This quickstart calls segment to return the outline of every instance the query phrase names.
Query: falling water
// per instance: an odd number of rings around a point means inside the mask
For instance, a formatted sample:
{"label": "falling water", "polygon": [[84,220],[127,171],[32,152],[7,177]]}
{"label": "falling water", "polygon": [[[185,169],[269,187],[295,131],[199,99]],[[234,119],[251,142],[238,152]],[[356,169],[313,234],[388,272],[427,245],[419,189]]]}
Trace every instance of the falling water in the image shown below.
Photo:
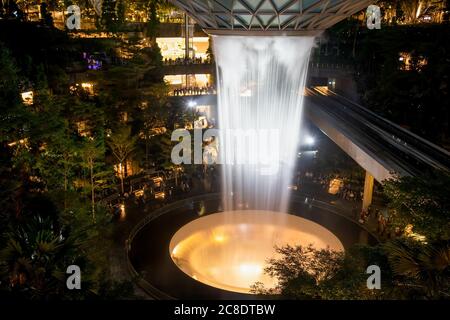
{"label": "falling water", "polygon": [[214,39],[214,51],[217,65],[218,83],[218,118],[220,131],[219,152],[222,168],[222,183],[224,210],[247,209],[259,209],[286,212],[289,194],[288,187],[292,178],[292,173],[295,162],[300,131],[302,112],[303,93],[311,49],[314,41],[314,37],[258,37],[218,36]]}

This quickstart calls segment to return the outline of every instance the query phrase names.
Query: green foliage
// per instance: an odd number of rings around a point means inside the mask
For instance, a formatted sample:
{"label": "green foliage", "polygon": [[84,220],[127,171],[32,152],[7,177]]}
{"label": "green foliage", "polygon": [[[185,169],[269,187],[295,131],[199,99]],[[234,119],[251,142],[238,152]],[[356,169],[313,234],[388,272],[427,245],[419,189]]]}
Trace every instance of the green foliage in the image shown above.
{"label": "green foliage", "polygon": [[167,132],[166,133],[154,137],[151,141],[150,150],[155,167],[159,169],[166,169],[170,168],[174,165],[171,161],[171,152],[173,145],[171,138],[171,134]]}
{"label": "green foliage", "polygon": [[398,226],[403,229],[409,224],[413,225],[414,231],[431,239],[450,237],[450,201],[449,197],[450,191],[450,175],[444,172],[435,172],[422,177],[400,177],[386,181],[383,184],[385,194],[389,202],[388,204],[392,213],[392,222],[394,226]]}
{"label": "green foliage", "polygon": [[1,280],[2,278],[3,289],[30,299],[58,299],[62,294],[68,299],[88,294],[90,285],[89,277],[87,272],[82,292],[71,292],[67,289],[65,281],[65,273],[67,266],[75,264],[82,268],[86,267],[86,261],[82,254],[81,247],[83,246],[82,235],[68,234],[49,218],[43,218],[35,215],[28,223],[12,226],[6,236],[8,240],[0,252]]}
{"label": "green foliage", "polygon": [[[447,58],[450,50],[448,39],[450,35],[448,27],[444,25],[432,25],[428,26],[402,26],[384,27],[380,30],[365,31],[361,33],[356,59],[358,67],[356,78],[359,91],[365,105],[381,115],[401,125],[406,126],[416,133],[436,143],[444,144],[448,142],[448,132],[450,98],[448,89],[450,85],[449,81],[450,63]],[[400,54],[408,54],[410,58],[410,65],[406,68],[400,58]]]}
{"label": "green foliage", "polygon": [[125,23],[126,11],[126,2],[123,0],[119,0],[117,4],[117,17],[118,23],[119,25],[123,25]]}
{"label": "green foliage", "polygon": [[[254,292],[265,294],[281,294],[281,297],[291,299],[372,299],[386,296],[391,286],[390,281],[389,268],[386,263],[386,259],[377,247],[355,246],[345,253],[326,249],[316,249],[311,246],[286,246],[275,249],[282,257],[268,260],[268,265],[265,269],[265,273],[276,279],[278,283],[276,288],[267,290],[259,283],[253,287]],[[367,276],[366,269],[371,264],[379,265],[384,272],[382,290],[368,290],[366,284]]]}
{"label": "green foliage", "polygon": [[[54,28],[36,28],[33,24],[2,21],[0,28],[0,47],[0,202],[3,210],[0,214],[0,251],[5,254],[0,257],[0,290],[20,298],[37,299],[111,299],[129,297],[133,290],[131,283],[114,281],[110,266],[110,260],[113,249],[111,214],[98,202],[103,190],[114,191],[116,183],[111,159],[105,148],[107,142],[112,153],[121,154],[122,146],[134,145],[123,153],[127,157],[138,148],[143,148],[134,137],[145,132],[152,136],[152,129],[163,127],[168,123],[172,113],[167,96],[167,86],[162,82],[161,55],[158,47],[143,50],[116,40],[104,40],[69,39]],[[69,91],[69,70],[76,70],[78,61],[73,61],[75,51],[113,53],[120,44],[134,57],[121,66],[114,66],[98,72],[87,72],[100,96],[90,96],[81,90]],[[82,292],[65,292],[65,268],[72,263],[80,265],[83,275]],[[153,156],[161,166],[170,159],[170,136],[165,136],[162,142],[164,158],[160,154]],[[31,88],[34,93],[34,104],[24,106],[19,93]],[[127,131],[123,134],[121,128],[124,111],[128,116]],[[110,139],[105,138],[105,132],[112,132]],[[38,260],[32,251],[40,250]],[[116,9],[120,13],[120,5],[125,3],[120,1]],[[159,138],[155,138],[154,145],[158,145]],[[145,112],[140,108],[147,105]],[[17,38],[27,40],[18,42]]]}
{"label": "green foliage", "polygon": [[121,126],[115,129],[108,140],[108,144],[112,153],[118,162],[121,168],[123,168],[123,174],[120,174],[121,186],[121,192],[124,193],[124,183],[123,183],[125,176],[125,162],[134,150],[136,145],[137,137],[131,135],[131,127],[127,126]]}
{"label": "green foliage", "polygon": [[412,295],[432,299],[444,297],[448,299],[450,296],[450,241],[448,240],[429,243],[421,243],[413,240],[401,239],[390,242],[384,245],[386,251],[394,274],[399,278],[398,280],[401,285],[411,291],[410,296]]}
{"label": "green foliage", "polygon": [[133,151],[136,143],[137,137],[131,135],[131,127],[127,126],[121,126],[116,128],[113,132],[108,140],[108,144],[114,156],[115,156],[119,163],[123,163]]}
{"label": "green foliage", "polygon": [[102,5],[101,25],[108,31],[112,32],[116,31],[118,23],[117,10],[117,1],[115,0],[103,0]]}
{"label": "green foliage", "polygon": [[[111,251],[111,219],[107,211],[99,210],[97,214],[96,224],[91,222],[89,205],[75,196],[68,204],[75,209],[64,212],[59,212],[52,208],[50,199],[34,197],[27,202],[26,209],[27,213],[19,220],[10,220],[7,231],[0,235],[0,284],[0,290],[19,298],[43,300],[114,299],[133,297],[133,289],[131,283],[124,281],[115,281],[111,279],[109,255]],[[82,285],[81,290],[68,290],[66,284],[66,270],[68,266],[73,264],[78,265],[82,273]],[[50,216],[49,211],[53,212]]]}
{"label": "green foliage", "polygon": [[[265,273],[277,280],[277,287],[273,289],[267,289],[260,283],[256,283],[252,288],[254,293],[290,299],[324,299],[328,300],[389,299],[440,299],[449,297],[450,283],[450,245],[448,240],[423,243],[406,238],[401,238],[376,246],[356,245],[347,249],[345,253],[326,249],[319,250],[309,246],[286,246],[275,249],[281,257],[268,260]],[[366,283],[369,275],[366,273],[367,267],[372,265],[380,266],[381,274],[381,290],[368,290]]]}
{"label": "green foliage", "polygon": [[0,129],[0,143],[12,142],[24,138],[29,125],[30,115],[26,109],[23,106],[20,99],[18,69],[8,49],[0,42],[0,120],[1,124]]}
{"label": "green foliage", "polygon": [[40,11],[42,19],[45,25],[52,27],[53,27],[53,20],[51,12],[49,10],[48,5],[46,2],[42,2],[40,6]]}

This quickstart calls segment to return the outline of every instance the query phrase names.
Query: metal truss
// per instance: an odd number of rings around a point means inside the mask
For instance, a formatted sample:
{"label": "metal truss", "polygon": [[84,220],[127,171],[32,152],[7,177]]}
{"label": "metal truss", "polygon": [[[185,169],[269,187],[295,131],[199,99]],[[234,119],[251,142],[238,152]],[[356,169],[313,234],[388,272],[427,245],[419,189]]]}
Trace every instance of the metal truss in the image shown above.
{"label": "metal truss", "polygon": [[375,0],[262,0],[169,0],[175,5],[186,12],[207,32],[214,34],[229,33],[239,34],[260,33],[266,34],[289,33],[311,33],[324,30],[375,2]]}

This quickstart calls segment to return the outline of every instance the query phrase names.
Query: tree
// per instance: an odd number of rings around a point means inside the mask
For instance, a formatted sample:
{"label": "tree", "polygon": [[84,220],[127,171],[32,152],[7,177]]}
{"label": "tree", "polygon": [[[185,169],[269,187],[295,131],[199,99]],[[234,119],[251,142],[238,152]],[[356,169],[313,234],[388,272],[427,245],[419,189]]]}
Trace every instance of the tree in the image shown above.
{"label": "tree", "polygon": [[[391,288],[391,279],[387,260],[379,247],[357,246],[350,248],[345,252],[339,252],[328,249],[316,249],[311,246],[292,246],[275,247],[276,252],[281,255],[280,258],[273,258],[268,260],[264,272],[277,280],[277,286],[273,289],[265,289],[261,283],[255,284],[252,289],[254,293],[274,295],[281,295],[282,298],[297,299],[371,299],[389,296]],[[366,267],[373,264],[378,265],[383,270],[382,285],[382,290],[369,290],[366,285],[367,278]]]}
{"label": "tree", "polygon": [[116,5],[117,7],[117,1],[115,0],[103,0],[102,5],[101,25],[108,31],[112,31],[111,32],[115,31],[115,29],[117,25],[117,10]]}
{"label": "tree", "polygon": [[383,189],[388,201],[388,205],[391,211],[392,219],[392,224],[403,229],[408,225],[413,225],[414,231],[425,236],[429,239],[449,238],[450,234],[450,200],[448,195],[450,194],[450,175],[444,172],[435,172],[426,174],[422,177],[399,177],[388,180],[383,183]]}
{"label": "tree", "polygon": [[79,164],[79,148],[66,127],[65,130],[57,131],[55,138],[48,143],[37,159],[36,166],[41,176],[43,177],[50,192],[59,193],[63,190],[64,200],[64,209],[67,209],[67,194],[72,186],[73,179],[75,175],[75,171]]}
{"label": "tree", "polygon": [[119,25],[123,25],[125,23],[126,19],[126,4],[124,0],[119,0],[117,6],[117,17],[118,23]]}
{"label": "tree", "polygon": [[113,154],[117,160],[119,164],[119,175],[121,182],[121,189],[122,195],[124,192],[124,180],[126,173],[125,166],[125,162],[134,149],[136,143],[137,137],[131,135],[131,128],[126,126],[121,126],[111,134],[111,136],[108,141],[108,144]]}
{"label": "tree", "polygon": [[[9,222],[7,231],[0,234],[0,290],[14,297],[30,299],[50,300],[116,299],[133,297],[133,286],[129,281],[113,281],[109,272],[110,268],[109,254],[111,250],[111,244],[108,238],[110,226],[107,214],[99,214],[96,225],[85,219],[86,215],[80,207],[70,213],[55,212],[52,216],[48,214],[48,210],[52,211],[56,209],[45,205],[35,203],[28,205],[36,210],[24,215],[25,219]],[[66,283],[67,276],[66,271],[69,265],[78,265],[82,272],[82,283],[81,290],[68,290]]]}
{"label": "tree", "polygon": [[153,43],[155,43],[156,39],[157,28],[159,24],[159,20],[157,16],[157,9],[159,0],[150,0],[148,6],[148,15],[149,17],[147,27],[147,33]]}
{"label": "tree", "polygon": [[[82,238],[81,234],[67,234],[49,217],[34,216],[28,222],[11,227],[10,231],[6,233],[7,241],[0,251],[0,262],[2,269],[1,280],[10,292],[24,296],[31,299],[54,299],[64,295],[66,298],[80,294],[76,292],[70,292],[66,286],[66,268],[70,265],[77,265],[83,268],[87,263],[81,252]],[[83,282],[83,293],[89,292],[90,285],[87,271],[84,267]]]}
{"label": "tree", "polygon": [[433,299],[438,298],[450,298],[450,240],[438,241],[424,244],[413,240],[401,239],[397,239],[384,245],[391,266],[394,273],[398,278],[400,285],[409,289],[418,295]]}
{"label": "tree", "polygon": [[97,184],[96,183],[98,178],[104,177],[104,172],[98,172],[99,167],[102,162],[100,162],[104,157],[104,150],[101,144],[93,139],[89,139],[82,144],[81,154],[82,162],[84,167],[88,169],[89,173],[89,182],[91,197],[91,208],[92,218],[95,223],[95,193]]}
{"label": "tree", "polygon": [[149,167],[149,157],[150,139],[157,134],[157,129],[167,128],[167,122],[169,117],[170,109],[168,105],[168,87],[165,83],[157,84],[159,83],[150,85],[148,92],[146,92],[147,96],[147,100],[142,105],[138,119],[142,119],[142,124],[141,124],[145,141],[145,161],[146,167]]}
{"label": "tree", "polygon": [[375,32],[361,31],[360,43],[357,57],[355,75],[363,104],[380,115],[400,125],[407,127],[413,132],[433,142],[444,146],[448,144],[449,134],[449,109],[445,107],[450,104],[448,89],[450,85],[447,75],[450,71],[450,62],[445,59],[450,51],[450,46],[447,40],[450,36],[449,29],[446,25],[422,25],[402,26],[387,26]]}
{"label": "tree", "polygon": [[19,20],[23,20],[24,16],[24,14],[22,10],[19,7],[16,0],[10,0],[8,1],[2,1],[4,4],[5,13],[4,13],[6,17],[11,18],[17,19]]}
{"label": "tree", "polygon": [[158,11],[169,8],[171,7],[170,3],[166,0],[143,0],[146,2],[146,6],[148,11],[148,16],[147,33],[154,46],[156,43],[156,36],[158,27],[160,23],[160,21],[158,15]]}
{"label": "tree", "polygon": [[27,137],[25,133],[30,125],[29,120],[30,114],[21,102],[19,88],[19,78],[18,69],[13,58],[12,57],[10,51],[0,42],[0,117],[0,143],[10,143]]}
{"label": "tree", "polygon": [[16,216],[20,215],[22,204],[22,196],[28,191],[26,190],[30,169],[30,155],[29,144],[30,134],[34,118],[33,114],[21,103],[19,87],[20,78],[16,64],[9,51],[0,41],[0,150],[2,162],[0,169],[0,202],[3,208],[10,208],[14,211]]}
{"label": "tree", "polygon": [[51,13],[48,9],[48,5],[46,2],[42,2],[40,6],[41,16],[43,21],[45,25],[52,27],[53,27],[53,19]]}
{"label": "tree", "polygon": [[278,284],[282,286],[286,284],[284,281],[308,274],[312,278],[317,285],[320,282],[328,279],[335,275],[339,266],[342,262],[344,257],[343,253],[325,249],[319,250],[315,249],[312,245],[305,247],[299,245],[295,246],[287,245],[283,247],[276,247],[275,249],[277,253],[282,255],[282,259],[269,259],[268,263],[269,265],[265,270],[266,273],[281,280]]}
{"label": "tree", "polygon": [[154,160],[155,166],[159,169],[166,170],[172,168],[173,164],[171,160],[171,152],[173,145],[171,138],[171,133],[167,132],[160,135],[155,136],[152,140],[152,145],[151,143],[150,149],[153,155],[152,159]]}

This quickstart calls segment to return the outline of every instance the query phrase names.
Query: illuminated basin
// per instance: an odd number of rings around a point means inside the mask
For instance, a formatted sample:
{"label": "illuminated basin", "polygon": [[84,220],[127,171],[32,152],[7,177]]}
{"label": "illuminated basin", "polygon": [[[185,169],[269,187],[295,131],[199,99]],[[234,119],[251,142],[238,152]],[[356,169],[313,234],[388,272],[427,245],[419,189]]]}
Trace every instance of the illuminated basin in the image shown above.
{"label": "illuminated basin", "polygon": [[338,251],[343,251],[344,247],[337,237],[324,227],[316,223],[297,216],[279,212],[246,210],[217,213],[199,218],[185,225],[176,232],[170,241],[169,250],[173,262],[185,273],[196,280],[213,287],[240,293],[250,293],[251,286],[257,282],[263,283],[266,288],[273,288],[276,284],[276,280],[264,273],[267,259],[278,257],[273,247],[288,245],[307,245],[312,244],[316,249],[328,248]]}

